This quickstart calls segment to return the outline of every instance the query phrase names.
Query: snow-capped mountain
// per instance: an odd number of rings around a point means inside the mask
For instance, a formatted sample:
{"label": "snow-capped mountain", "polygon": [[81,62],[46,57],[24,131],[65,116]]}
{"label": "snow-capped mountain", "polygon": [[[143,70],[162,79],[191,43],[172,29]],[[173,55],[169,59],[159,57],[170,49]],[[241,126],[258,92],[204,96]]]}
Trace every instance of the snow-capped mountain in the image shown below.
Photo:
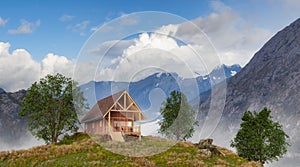
{"label": "snow-capped mountain", "polygon": [[[212,86],[221,82],[239,72],[242,68],[238,65],[227,66],[225,65],[221,65],[213,70],[209,75],[201,76],[196,77],[198,78],[180,78],[177,74],[171,73],[156,73],[136,82],[126,83],[128,82],[117,82],[109,81],[95,82],[93,81],[88,83],[81,86],[81,90],[83,91],[85,96],[88,100],[90,107],[96,103],[96,101],[112,94],[121,90],[127,90],[147,116],[150,120],[152,119],[156,119],[157,116],[162,103],[170,93],[171,91],[175,90],[179,90],[185,93],[189,101],[199,98],[200,94],[209,90]],[[200,98],[202,101],[206,98],[203,95],[203,99],[201,96]]]}

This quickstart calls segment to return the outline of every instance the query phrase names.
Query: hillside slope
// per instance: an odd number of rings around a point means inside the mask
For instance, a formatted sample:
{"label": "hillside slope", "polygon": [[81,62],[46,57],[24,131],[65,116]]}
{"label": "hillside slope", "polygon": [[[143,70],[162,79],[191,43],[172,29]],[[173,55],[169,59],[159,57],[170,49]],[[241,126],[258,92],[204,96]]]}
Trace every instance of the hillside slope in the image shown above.
{"label": "hillside slope", "polygon": [[[142,166],[146,167],[159,166],[192,166],[199,167],[222,166],[233,166],[257,167],[260,165],[255,162],[250,162],[223,148],[219,148],[225,153],[225,157],[217,156],[213,156],[210,158],[206,158],[201,156],[197,153],[198,149],[194,144],[185,142],[180,142],[165,152],[156,155],[144,157],[129,157],[112,153],[104,149],[84,134],[77,134],[78,135],[69,138],[56,145],[47,145],[35,147],[27,150],[12,151],[0,152],[0,166],[50,166],[123,166]],[[143,137],[149,139],[154,140],[154,138],[148,137]]]}
{"label": "hillside slope", "polygon": [[[228,80],[227,85],[225,107],[215,105],[215,103],[211,103],[211,97],[206,101],[200,105],[199,118],[202,122],[206,121],[210,122],[210,119],[219,119],[217,118],[207,118],[209,108],[216,108],[209,112],[222,112],[222,117],[219,122],[218,128],[214,132],[212,136],[226,136],[226,138],[221,138],[221,140],[227,140],[227,144],[231,140],[238,130],[242,115],[247,110],[252,110],[261,111],[263,107],[267,107],[272,111],[272,115],[275,121],[279,121],[279,123],[283,125],[284,129],[290,137],[290,140],[292,145],[289,149],[289,156],[294,159],[300,159],[299,155],[300,143],[300,77],[300,18],[279,32],[273,37],[258,51],[247,65],[236,75]],[[215,91],[213,95],[216,98],[224,91],[218,87],[214,87]]]}

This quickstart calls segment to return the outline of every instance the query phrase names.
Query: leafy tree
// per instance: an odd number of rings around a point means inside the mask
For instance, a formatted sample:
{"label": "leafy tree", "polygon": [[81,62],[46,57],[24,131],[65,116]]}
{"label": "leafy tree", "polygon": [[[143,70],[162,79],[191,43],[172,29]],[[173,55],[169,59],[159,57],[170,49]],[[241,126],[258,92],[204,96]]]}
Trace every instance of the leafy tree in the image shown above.
{"label": "leafy tree", "polygon": [[53,75],[48,75],[44,78],[42,78],[39,82],[35,82],[28,90],[22,102],[22,108],[19,112],[19,116],[27,118],[28,127],[32,134],[38,138],[43,139],[47,143],[56,143],[59,137],[67,134],[71,132],[72,133],[77,131],[79,123],[76,112],[81,110],[87,108],[87,104],[79,88],[75,82],[68,78],[60,74]]}
{"label": "leafy tree", "polygon": [[243,116],[241,126],[236,136],[232,142],[231,140],[231,147],[235,147],[239,156],[246,158],[249,160],[259,161],[262,165],[266,162],[272,162],[273,160],[277,160],[281,157],[287,152],[287,147],[290,145],[287,141],[288,135],[282,130],[282,126],[277,122],[273,122],[270,115],[271,111],[265,108],[260,112],[258,113],[254,111],[254,114],[249,111],[246,111]]}
{"label": "leafy tree", "polygon": [[193,136],[194,130],[194,126],[198,124],[198,123],[195,119],[196,111],[192,109],[192,108],[188,103],[185,95],[182,93],[178,91],[172,91],[170,95],[162,105],[164,106],[160,109],[160,111],[163,118],[163,119],[159,124],[160,126],[159,133],[166,135],[167,137],[174,138],[177,140],[185,140]]}

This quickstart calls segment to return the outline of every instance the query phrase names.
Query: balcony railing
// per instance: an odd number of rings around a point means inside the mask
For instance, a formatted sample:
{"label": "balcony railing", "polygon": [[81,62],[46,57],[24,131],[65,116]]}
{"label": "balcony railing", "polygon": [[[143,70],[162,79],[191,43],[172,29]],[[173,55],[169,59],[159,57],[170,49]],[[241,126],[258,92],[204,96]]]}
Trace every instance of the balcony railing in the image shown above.
{"label": "balcony railing", "polygon": [[133,130],[133,132],[140,132],[140,126],[135,126]]}

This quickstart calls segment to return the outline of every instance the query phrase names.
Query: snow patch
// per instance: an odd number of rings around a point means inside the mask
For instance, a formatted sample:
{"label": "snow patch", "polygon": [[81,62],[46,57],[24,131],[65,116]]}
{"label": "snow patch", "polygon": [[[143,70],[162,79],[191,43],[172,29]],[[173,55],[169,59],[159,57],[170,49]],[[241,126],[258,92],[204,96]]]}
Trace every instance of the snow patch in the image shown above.
{"label": "snow patch", "polygon": [[164,72],[160,72],[156,74],[156,77],[160,78],[163,73]]}
{"label": "snow patch", "polygon": [[237,72],[232,70],[231,71],[231,76],[235,76],[233,75],[237,74]]}

